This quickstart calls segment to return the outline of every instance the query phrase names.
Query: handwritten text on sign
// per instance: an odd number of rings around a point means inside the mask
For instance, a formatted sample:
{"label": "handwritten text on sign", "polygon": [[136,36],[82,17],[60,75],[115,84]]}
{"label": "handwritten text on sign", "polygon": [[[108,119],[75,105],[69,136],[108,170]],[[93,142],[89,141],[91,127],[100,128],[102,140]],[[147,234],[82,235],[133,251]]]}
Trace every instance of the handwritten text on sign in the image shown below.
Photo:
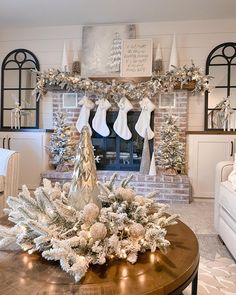
{"label": "handwritten text on sign", "polygon": [[122,70],[121,75],[124,77],[140,77],[151,76],[152,72],[152,40],[148,39],[126,39],[128,40],[123,40],[122,53]]}

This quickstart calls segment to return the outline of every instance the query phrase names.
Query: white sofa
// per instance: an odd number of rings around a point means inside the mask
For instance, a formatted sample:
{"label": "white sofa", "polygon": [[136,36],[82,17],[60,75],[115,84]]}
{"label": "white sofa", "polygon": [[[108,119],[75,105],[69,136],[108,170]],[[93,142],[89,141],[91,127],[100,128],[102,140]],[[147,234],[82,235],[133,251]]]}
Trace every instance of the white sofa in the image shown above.
{"label": "white sofa", "polygon": [[215,190],[215,205],[214,218],[215,228],[217,232],[234,258],[236,260],[236,191],[234,191],[231,182],[228,181],[228,177],[233,168],[233,162],[228,161],[218,162],[216,169]]}
{"label": "white sofa", "polygon": [[5,149],[0,148],[0,217],[4,215],[3,209],[6,208],[6,200],[8,196],[17,196],[18,192],[19,178],[19,165],[20,157],[19,153],[11,150]]}

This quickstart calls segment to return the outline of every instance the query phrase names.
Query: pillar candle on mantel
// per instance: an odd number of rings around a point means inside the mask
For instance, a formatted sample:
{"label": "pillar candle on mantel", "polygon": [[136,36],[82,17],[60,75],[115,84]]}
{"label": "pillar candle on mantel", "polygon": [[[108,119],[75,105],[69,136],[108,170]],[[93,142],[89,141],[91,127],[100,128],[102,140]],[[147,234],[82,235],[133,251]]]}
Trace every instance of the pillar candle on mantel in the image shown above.
{"label": "pillar candle on mantel", "polygon": [[67,50],[65,41],[63,46],[62,61],[62,65],[61,63],[62,71],[64,72],[68,72],[69,70],[69,62]]}
{"label": "pillar candle on mantel", "polygon": [[174,33],[173,38],[171,52],[170,56],[169,65],[169,71],[173,70],[173,67],[172,66],[178,67],[178,57],[176,43],[176,37]]}

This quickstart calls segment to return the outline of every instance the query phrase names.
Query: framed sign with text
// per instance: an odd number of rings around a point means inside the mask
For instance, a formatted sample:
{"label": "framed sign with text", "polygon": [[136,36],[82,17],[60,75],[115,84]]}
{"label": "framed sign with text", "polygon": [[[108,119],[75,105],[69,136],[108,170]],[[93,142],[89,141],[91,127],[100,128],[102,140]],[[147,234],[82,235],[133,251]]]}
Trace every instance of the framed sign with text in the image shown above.
{"label": "framed sign with text", "polygon": [[153,41],[150,39],[127,39],[122,41],[122,47],[121,70],[121,77],[147,77],[152,75],[152,61]]}

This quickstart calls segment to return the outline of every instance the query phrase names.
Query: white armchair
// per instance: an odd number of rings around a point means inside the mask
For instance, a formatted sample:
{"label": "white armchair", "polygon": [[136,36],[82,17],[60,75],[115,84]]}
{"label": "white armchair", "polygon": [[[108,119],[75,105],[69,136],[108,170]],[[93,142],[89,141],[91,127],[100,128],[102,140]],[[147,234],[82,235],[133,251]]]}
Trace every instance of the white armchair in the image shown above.
{"label": "white armchair", "polygon": [[231,253],[236,260],[236,192],[233,188],[232,183],[228,181],[228,177],[233,168],[233,162],[228,161],[224,161],[217,164],[216,170],[215,187],[215,205],[214,218],[215,228],[217,232]]}
{"label": "white armchair", "polygon": [[20,156],[19,153],[11,150],[5,149],[0,148],[0,216],[3,216],[4,214],[3,210],[6,206],[6,200],[8,196],[17,196],[18,192],[19,176],[19,160]]}

